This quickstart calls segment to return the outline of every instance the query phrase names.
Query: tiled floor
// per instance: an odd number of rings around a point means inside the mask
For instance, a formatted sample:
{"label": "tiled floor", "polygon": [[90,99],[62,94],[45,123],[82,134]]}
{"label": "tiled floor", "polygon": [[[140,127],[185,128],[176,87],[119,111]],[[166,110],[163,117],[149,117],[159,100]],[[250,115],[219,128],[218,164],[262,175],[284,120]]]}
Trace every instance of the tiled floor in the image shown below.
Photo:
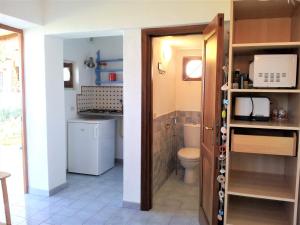
{"label": "tiled floor", "polygon": [[152,212],[160,214],[163,218],[164,222],[163,224],[176,225],[198,225],[198,212],[199,190],[198,185],[187,185],[183,183],[182,179],[182,175],[177,175],[176,176],[174,172],[165,183],[154,196],[154,206]]}
{"label": "tiled floor", "polygon": [[[138,210],[122,208],[122,167],[118,166],[103,175],[98,177],[68,174],[68,187],[52,197],[43,197],[32,195],[27,195],[21,198],[10,195],[12,220],[14,225],[197,225],[197,207],[196,198],[197,192],[195,187],[187,186],[180,181],[175,176],[171,176],[155,197],[154,209],[149,212],[143,212]],[[0,220],[4,221],[2,202],[0,204]]]}

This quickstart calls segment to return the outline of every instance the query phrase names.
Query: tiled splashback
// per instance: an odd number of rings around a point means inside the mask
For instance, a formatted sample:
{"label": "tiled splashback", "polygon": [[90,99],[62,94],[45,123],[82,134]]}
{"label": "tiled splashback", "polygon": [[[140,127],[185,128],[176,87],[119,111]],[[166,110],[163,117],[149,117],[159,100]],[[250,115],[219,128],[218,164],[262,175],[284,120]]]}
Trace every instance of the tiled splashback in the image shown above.
{"label": "tiled splashback", "polygon": [[109,86],[82,86],[81,89],[81,94],[77,94],[77,111],[79,111],[89,109],[111,109],[122,110],[122,104],[120,100],[124,99],[123,98],[123,87],[117,86],[119,87]]}

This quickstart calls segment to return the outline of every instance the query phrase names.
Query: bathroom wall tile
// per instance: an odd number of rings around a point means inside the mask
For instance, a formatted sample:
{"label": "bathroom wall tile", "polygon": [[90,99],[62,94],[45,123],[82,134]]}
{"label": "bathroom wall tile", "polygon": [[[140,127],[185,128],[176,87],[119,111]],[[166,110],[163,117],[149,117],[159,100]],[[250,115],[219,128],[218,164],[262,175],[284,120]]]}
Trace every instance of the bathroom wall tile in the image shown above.
{"label": "bathroom wall tile", "polygon": [[156,118],[153,121],[153,189],[155,193],[158,190],[169,176],[175,167],[176,148],[176,141],[175,132],[176,128],[174,122],[174,118],[176,115],[175,111],[170,113],[166,114]]}

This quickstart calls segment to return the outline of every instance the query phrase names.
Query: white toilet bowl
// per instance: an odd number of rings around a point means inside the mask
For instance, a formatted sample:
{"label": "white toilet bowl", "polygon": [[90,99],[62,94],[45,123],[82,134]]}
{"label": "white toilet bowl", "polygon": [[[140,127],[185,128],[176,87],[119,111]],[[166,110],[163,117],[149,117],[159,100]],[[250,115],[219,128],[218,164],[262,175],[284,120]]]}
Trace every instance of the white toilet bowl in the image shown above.
{"label": "white toilet bowl", "polygon": [[198,168],[199,163],[200,159],[200,149],[198,148],[183,148],[179,150],[177,154],[182,166],[185,168],[184,177],[184,182],[188,184],[192,184],[195,183],[196,179],[196,174],[195,169]]}

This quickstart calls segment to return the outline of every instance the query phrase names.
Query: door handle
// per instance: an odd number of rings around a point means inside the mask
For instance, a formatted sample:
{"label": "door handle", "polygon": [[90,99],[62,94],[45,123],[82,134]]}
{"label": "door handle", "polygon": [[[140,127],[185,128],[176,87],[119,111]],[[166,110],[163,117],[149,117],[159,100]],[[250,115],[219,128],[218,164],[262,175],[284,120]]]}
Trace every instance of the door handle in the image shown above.
{"label": "door handle", "polygon": [[214,130],[212,129],[214,128],[210,127],[205,126],[205,130]]}

